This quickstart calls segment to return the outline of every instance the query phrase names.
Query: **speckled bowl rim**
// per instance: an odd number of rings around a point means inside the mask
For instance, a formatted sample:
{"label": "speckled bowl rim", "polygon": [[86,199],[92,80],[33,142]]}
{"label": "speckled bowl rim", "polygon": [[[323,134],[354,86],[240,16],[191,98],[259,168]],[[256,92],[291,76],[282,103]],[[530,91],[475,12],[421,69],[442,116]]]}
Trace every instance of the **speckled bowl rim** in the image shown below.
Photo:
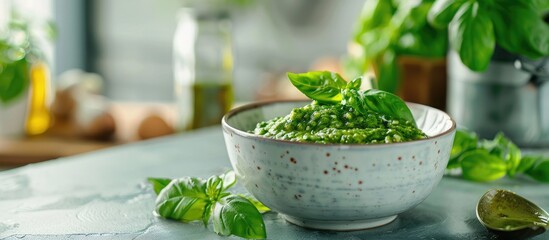
{"label": "speckled bowl rim", "polygon": [[246,104],[233,109],[223,116],[222,121],[222,126],[223,130],[229,131],[243,137],[265,141],[280,143],[300,145],[307,145],[319,147],[324,146],[350,148],[375,148],[397,146],[422,143],[433,139],[437,139],[450,134],[456,130],[456,122],[445,112],[441,110],[428,106],[416,103],[406,102],[409,105],[413,105],[425,108],[427,108],[442,112],[452,123],[452,126],[447,130],[433,136],[421,139],[403,142],[391,143],[361,144],[349,144],[327,143],[319,143],[301,142],[286,140],[275,139],[255,134],[249,133],[231,126],[227,121],[230,118],[238,114],[249,110],[263,107],[268,105],[286,103],[310,103],[312,100],[274,100],[272,101],[262,101]]}

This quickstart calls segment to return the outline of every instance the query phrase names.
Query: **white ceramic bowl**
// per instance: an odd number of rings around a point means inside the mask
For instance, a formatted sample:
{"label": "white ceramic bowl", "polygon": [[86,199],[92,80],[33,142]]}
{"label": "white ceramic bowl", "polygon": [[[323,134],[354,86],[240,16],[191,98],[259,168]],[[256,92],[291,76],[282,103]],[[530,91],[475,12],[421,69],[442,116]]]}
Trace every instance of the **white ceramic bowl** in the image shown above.
{"label": "white ceramic bowl", "polygon": [[386,224],[394,220],[398,214],[414,207],[423,201],[441,180],[449,158],[456,126],[454,121],[444,112],[427,106],[409,103],[410,108],[420,129],[424,131],[429,137],[425,139],[401,143],[381,144],[324,144],[302,143],[272,139],[250,133],[258,122],[289,114],[293,108],[304,106],[307,102],[268,102],[250,104],[233,110],[223,117],[222,124],[226,145],[231,163],[240,181],[250,193],[267,206],[281,214],[287,221],[305,227],[332,230],[351,230],[369,228]]}

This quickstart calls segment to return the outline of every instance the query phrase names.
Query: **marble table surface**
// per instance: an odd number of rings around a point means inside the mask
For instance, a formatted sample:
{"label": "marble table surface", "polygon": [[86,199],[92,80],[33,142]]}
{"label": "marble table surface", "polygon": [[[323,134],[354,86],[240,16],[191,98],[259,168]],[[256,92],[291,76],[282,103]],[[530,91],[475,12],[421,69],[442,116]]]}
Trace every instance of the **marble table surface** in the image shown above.
{"label": "marble table surface", "polygon": [[[146,177],[171,177],[194,176],[206,178],[211,175],[222,173],[230,168],[221,129],[214,127],[163,138],[115,147],[90,153],[45,162],[0,172],[0,239],[238,239],[234,237],[222,237],[198,223],[187,224],[158,218],[153,215],[155,195],[151,187],[146,181]],[[440,184],[426,200],[415,208],[399,215],[396,220],[387,225],[373,229],[347,232],[335,232],[306,229],[287,223],[275,213],[264,214],[268,239],[457,239],[500,239],[481,226],[475,216],[475,205],[482,194],[491,188],[504,188],[521,194],[544,208],[549,209],[549,184],[536,183],[527,179],[505,179],[490,183],[474,183],[451,177],[444,177]],[[549,239],[547,232],[532,239]]]}

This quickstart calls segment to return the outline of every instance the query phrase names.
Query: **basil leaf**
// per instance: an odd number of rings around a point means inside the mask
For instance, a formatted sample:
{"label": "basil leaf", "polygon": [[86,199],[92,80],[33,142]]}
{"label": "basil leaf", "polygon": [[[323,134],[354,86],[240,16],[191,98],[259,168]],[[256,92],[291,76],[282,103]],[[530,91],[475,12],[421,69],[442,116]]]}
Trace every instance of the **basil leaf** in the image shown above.
{"label": "basil leaf", "polygon": [[30,81],[29,64],[26,58],[23,58],[16,61],[9,63],[0,63],[0,103],[8,103],[13,100],[20,96],[28,86]]}
{"label": "basil leaf", "polygon": [[466,0],[438,0],[434,2],[434,3],[428,13],[427,18],[430,24],[438,28],[442,29],[447,27],[454,17],[461,6]]}
{"label": "basil leaf", "polygon": [[532,165],[534,166],[525,172],[525,173],[536,180],[544,182],[549,182],[549,159],[538,159],[534,165]]}
{"label": "basil leaf", "polygon": [[321,103],[338,103],[342,100],[340,90],[346,87],[347,83],[339,74],[326,71],[313,71],[315,72],[299,73],[300,74],[292,73],[288,72],[288,77],[293,85],[304,94],[311,99],[317,101]]}
{"label": "basil leaf", "polygon": [[346,89],[352,89],[359,90],[362,84],[363,77],[361,76],[352,80],[347,84]]}
{"label": "basil leaf", "polygon": [[[362,91],[350,90],[344,95],[352,97],[349,99],[347,99],[354,108],[363,113],[368,110],[383,114],[390,117],[407,121],[415,125],[416,124],[412,114],[410,110],[407,106],[404,101],[397,96],[388,92],[376,89],[370,89],[363,92]],[[356,97],[356,100],[352,99]]]}
{"label": "basil leaf", "polygon": [[507,167],[509,176],[512,177],[516,174],[518,166],[520,165],[521,159],[521,154],[520,150],[516,145],[509,141],[508,146],[508,151],[505,157],[505,159],[507,163]]}
{"label": "basil leaf", "polygon": [[213,215],[213,224],[215,232],[221,235],[234,235],[245,238],[263,239],[266,238],[266,234],[265,225],[261,214],[250,201],[240,196],[235,195],[231,195],[216,203]]}
{"label": "basil leaf", "polygon": [[368,66],[375,57],[379,55],[388,48],[392,42],[392,38],[395,33],[396,27],[393,26],[393,17],[397,9],[390,1],[382,0],[370,0],[365,2],[354,35],[354,40],[361,48],[361,53],[358,57],[365,60],[365,65],[360,66],[363,70],[367,70]]}
{"label": "basil leaf", "polygon": [[360,39],[363,34],[370,31],[372,29],[387,25],[390,22],[394,12],[396,9],[392,5],[390,1],[384,0],[369,0],[364,3],[361,13],[359,17],[357,26],[355,30],[354,37],[356,42],[361,42]]}
{"label": "basil leaf", "polygon": [[460,160],[462,169],[462,174],[463,178],[470,180],[477,181],[491,181],[496,180],[505,176],[507,170],[507,166],[504,161],[500,158],[490,154],[487,150],[483,149],[478,149],[476,150],[468,151],[462,155]]}
{"label": "basil leaf", "polygon": [[523,156],[516,170],[516,173],[524,173],[532,168],[537,161],[543,159],[541,156]]}
{"label": "basil leaf", "polygon": [[206,192],[209,197],[214,201],[216,201],[220,199],[228,194],[228,193],[224,192],[231,187],[236,183],[236,177],[234,171],[228,171],[228,172],[219,176],[213,176],[208,179],[206,185]]}
{"label": "basil leaf", "polygon": [[519,148],[512,142],[509,139],[505,138],[503,134],[500,134],[501,137],[498,140],[503,147],[504,151],[504,159],[507,165],[507,170],[510,177],[514,176],[521,161],[521,152]]}
{"label": "basil leaf", "polygon": [[161,191],[156,200],[156,207],[155,211],[161,216],[167,218],[187,222],[197,220],[201,220],[204,214],[205,209],[209,199],[206,193],[206,184],[204,180],[197,178],[183,178],[179,179],[174,179]]}
{"label": "basil leaf", "polygon": [[508,173],[510,177],[514,176],[517,170],[518,165],[520,164],[521,158],[521,154],[520,149],[500,132],[495,136],[493,140],[489,141],[486,140],[481,143],[480,147],[485,149],[490,152],[490,154],[494,155],[504,160],[507,165]]}
{"label": "basil leaf", "polygon": [[533,59],[549,55],[549,26],[539,14],[535,14],[540,10],[537,7],[544,5],[531,1],[502,0],[494,2],[493,9],[489,13],[494,25],[495,34],[498,40],[498,45],[512,53],[523,55]]}
{"label": "basil leaf", "polygon": [[213,211],[212,207],[214,206],[215,202],[207,202],[205,206],[204,205],[204,210],[202,216],[202,221],[205,227],[207,227],[211,216]]}
{"label": "basil leaf", "polygon": [[161,190],[165,188],[172,180],[173,179],[165,178],[148,178],[148,181],[153,185],[153,189],[157,195],[159,194]]}
{"label": "basil leaf", "polygon": [[487,13],[483,11],[484,9],[480,7],[478,2],[467,2],[462,5],[449,25],[449,37],[450,43],[455,51],[458,53],[463,63],[473,71],[482,71],[486,70],[494,51],[495,45],[495,39],[492,21]]}
{"label": "basil leaf", "polygon": [[[404,19],[398,30],[400,39],[395,42],[395,52],[400,56],[413,56],[429,58],[443,58],[447,55],[448,47],[448,34],[446,29],[442,30],[433,28],[427,21],[427,15],[433,4],[432,0],[427,1],[423,1],[418,5],[413,6],[410,10],[408,15]],[[414,1],[406,1],[406,5],[414,4]]]}
{"label": "basil leaf", "polygon": [[549,1],[545,0],[535,0],[531,3],[533,3],[533,7],[538,10],[540,14],[546,14],[549,10]]}
{"label": "basil leaf", "polygon": [[476,134],[462,130],[457,130],[454,139],[453,145],[451,150],[450,159],[446,169],[452,169],[461,167],[459,160],[461,155],[465,152],[476,149],[478,140]]}
{"label": "basil leaf", "polygon": [[231,170],[224,174],[219,177],[223,179],[223,184],[222,191],[224,191],[230,188],[236,184],[236,177],[235,172]]}
{"label": "basil leaf", "polygon": [[212,176],[207,180],[206,187],[206,195],[211,198],[215,200],[219,198],[218,197],[221,193],[222,192],[223,182],[222,178],[218,176]]}
{"label": "basil leaf", "polygon": [[239,196],[240,196],[247,199],[249,201],[257,208],[259,212],[263,214],[264,213],[271,211],[271,209],[266,206],[254,197],[252,195],[248,194],[239,194]]}
{"label": "basil leaf", "polygon": [[399,75],[399,70],[396,58],[395,52],[391,50],[387,50],[380,55],[377,59],[376,63],[378,68],[377,72],[378,80],[378,89],[385,91],[392,93],[396,93],[398,87]]}

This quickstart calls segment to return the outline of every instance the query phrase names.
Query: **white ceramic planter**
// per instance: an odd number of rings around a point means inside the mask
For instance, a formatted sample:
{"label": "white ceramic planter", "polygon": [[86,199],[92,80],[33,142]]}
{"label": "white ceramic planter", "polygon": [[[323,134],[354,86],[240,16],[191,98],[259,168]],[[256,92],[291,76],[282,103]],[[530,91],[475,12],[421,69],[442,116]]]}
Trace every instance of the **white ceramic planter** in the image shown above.
{"label": "white ceramic planter", "polygon": [[27,88],[23,94],[17,97],[18,98],[7,103],[0,103],[0,137],[23,137],[25,134],[25,128],[26,120],[28,112],[28,96],[29,92]]}

